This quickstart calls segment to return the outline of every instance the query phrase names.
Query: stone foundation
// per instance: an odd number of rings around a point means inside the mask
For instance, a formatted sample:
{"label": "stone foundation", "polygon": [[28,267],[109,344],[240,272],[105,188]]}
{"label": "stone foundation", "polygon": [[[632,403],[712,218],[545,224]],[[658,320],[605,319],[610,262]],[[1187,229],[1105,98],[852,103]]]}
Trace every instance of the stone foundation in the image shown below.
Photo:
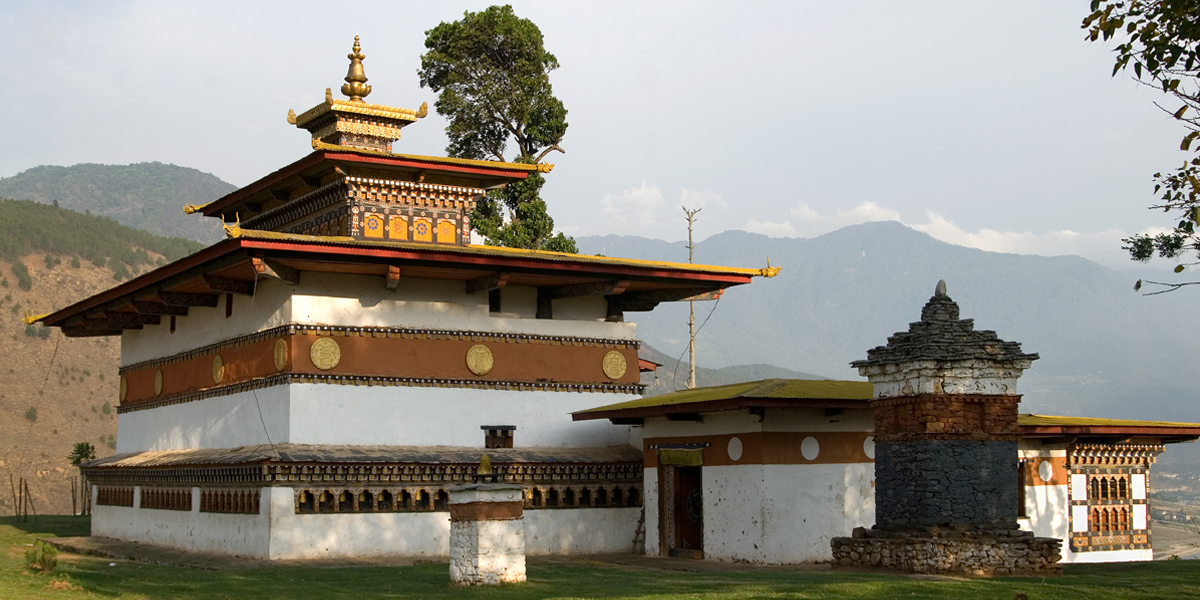
{"label": "stone foundation", "polygon": [[975,529],[957,528],[950,530],[933,527],[922,530],[891,531],[859,528],[853,530],[853,537],[832,537],[833,565],[838,566],[859,566],[919,573],[988,576],[1056,576],[1062,574],[1061,557],[1062,540],[1055,538],[1037,538],[1031,532],[1015,529]]}

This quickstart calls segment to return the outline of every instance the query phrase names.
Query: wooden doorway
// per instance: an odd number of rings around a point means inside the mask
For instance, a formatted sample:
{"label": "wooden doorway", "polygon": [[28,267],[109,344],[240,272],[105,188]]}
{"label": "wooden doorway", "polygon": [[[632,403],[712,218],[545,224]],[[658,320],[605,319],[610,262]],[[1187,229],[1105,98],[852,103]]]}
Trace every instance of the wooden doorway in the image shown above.
{"label": "wooden doorway", "polygon": [[703,559],[703,501],[702,466],[677,466],[660,465],[660,514],[662,554],[666,556]]}

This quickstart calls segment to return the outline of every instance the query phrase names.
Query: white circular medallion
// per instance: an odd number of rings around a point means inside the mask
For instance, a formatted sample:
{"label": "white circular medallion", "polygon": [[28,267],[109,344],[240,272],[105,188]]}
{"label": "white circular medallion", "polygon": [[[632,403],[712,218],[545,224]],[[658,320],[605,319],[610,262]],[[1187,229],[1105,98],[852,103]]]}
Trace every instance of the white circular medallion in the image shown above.
{"label": "white circular medallion", "polygon": [[727,451],[730,459],[736,462],[743,456],[743,445],[741,440],[737,437],[732,437],[728,443]]}
{"label": "white circular medallion", "polygon": [[863,450],[866,456],[870,459],[875,460],[875,447],[874,436],[868,436],[863,443]]}
{"label": "white circular medallion", "polygon": [[1040,462],[1038,469],[1038,474],[1040,479],[1044,482],[1049,482],[1053,476],[1053,465],[1048,461],[1044,460]]}
{"label": "white circular medallion", "polygon": [[810,436],[804,439],[801,444],[801,452],[803,457],[807,460],[813,460],[818,456],[820,448],[819,443],[815,438]]}

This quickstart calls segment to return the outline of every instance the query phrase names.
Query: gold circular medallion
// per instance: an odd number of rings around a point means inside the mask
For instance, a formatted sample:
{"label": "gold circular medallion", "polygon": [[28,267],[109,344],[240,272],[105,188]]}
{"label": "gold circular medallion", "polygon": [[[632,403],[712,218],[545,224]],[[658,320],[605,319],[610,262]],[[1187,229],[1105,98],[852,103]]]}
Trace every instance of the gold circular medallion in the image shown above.
{"label": "gold circular medallion", "polygon": [[161,369],[156,371],[155,376],[155,383],[154,381],[155,393],[156,395],[160,395],[162,393],[163,385],[163,374]]}
{"label": "gold circular medallion", "polygon": [[329,370],[337,366],[341,358],[341,353],[339,345],[333,339],[326,337],[322,337],[315,341],[310,349],[310,359],[314,366],[321,370]]}
{"label": "gold circular medallion", "polygon": [[119,385],[119,401],[124,402],[127,396],[128,390],[128,383],[126,377],[121,377]]}
{"label": "gold circular medallion", "polygon": [[610,351],[604,357],[602,361],[602,368],[605,375],[612,380],[617,380],[623,377],[627,370],[627,362],[624,356],[618,351]]}
{"label": "gold circular medallion", "polygon": [[274,349],[274,363],[277,371],[281,371],[286,367],[288,358],[288,347],[286,342],[282,339],[278,339],[275,344]]}
{"label": "gold circular medallion", "polygon": [[220,354],[214,356],[212,367],[212,375],[215,383],[221,383],[225,372],[223,359]]}
{"label": "gold circular medallion", "polygon": [[492,369],[494,365],[494,359],[492,353],[489,348],[481,344],[476,344],[469,349],[466,354],[466,363],[470,371],[476,375],[481,376],[488,374]]}

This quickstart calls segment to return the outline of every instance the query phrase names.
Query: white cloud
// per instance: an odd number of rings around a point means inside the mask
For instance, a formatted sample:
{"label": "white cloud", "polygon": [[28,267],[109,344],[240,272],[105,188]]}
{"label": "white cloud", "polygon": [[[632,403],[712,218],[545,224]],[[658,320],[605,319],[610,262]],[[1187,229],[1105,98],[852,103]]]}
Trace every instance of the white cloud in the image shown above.
{"label": "white cloud", "polygon": [[689,209],[715,208],[728,209],[728,204],[722,200],[720,195],[714,192],[708,191],[696,191],[682,188],[680,194],[680,201],[681,205]]}
{"label": "white cloud", "polygon": [[657,186],[643,181],[640,187],[625,190],[619,194],[606,194],[601,200],[603,212],[620,225],[626,227],[632,226],[642,228],[652,226],[656,219],[656,213],[664,204],[663,195]]}
{"label": "white cloud", "polygon": [[771,237],[796,237],[796,231],[790,222],[786,220],[781,222],[773,222],[769,221],[761,222],[751,218],[740,228],[746,231],[762,234]]}
{"label": "white cloud", "polygon": [[805,230],[819,231],[816,235],[851,225],[876,221],[900,221],[900,216],[897,211],[883,208],[874,202],[865,202],[849,210],[842,210],[830,215],[821,215],[804,203],[795,208],[789,209],[789,214],[805,226]]}

